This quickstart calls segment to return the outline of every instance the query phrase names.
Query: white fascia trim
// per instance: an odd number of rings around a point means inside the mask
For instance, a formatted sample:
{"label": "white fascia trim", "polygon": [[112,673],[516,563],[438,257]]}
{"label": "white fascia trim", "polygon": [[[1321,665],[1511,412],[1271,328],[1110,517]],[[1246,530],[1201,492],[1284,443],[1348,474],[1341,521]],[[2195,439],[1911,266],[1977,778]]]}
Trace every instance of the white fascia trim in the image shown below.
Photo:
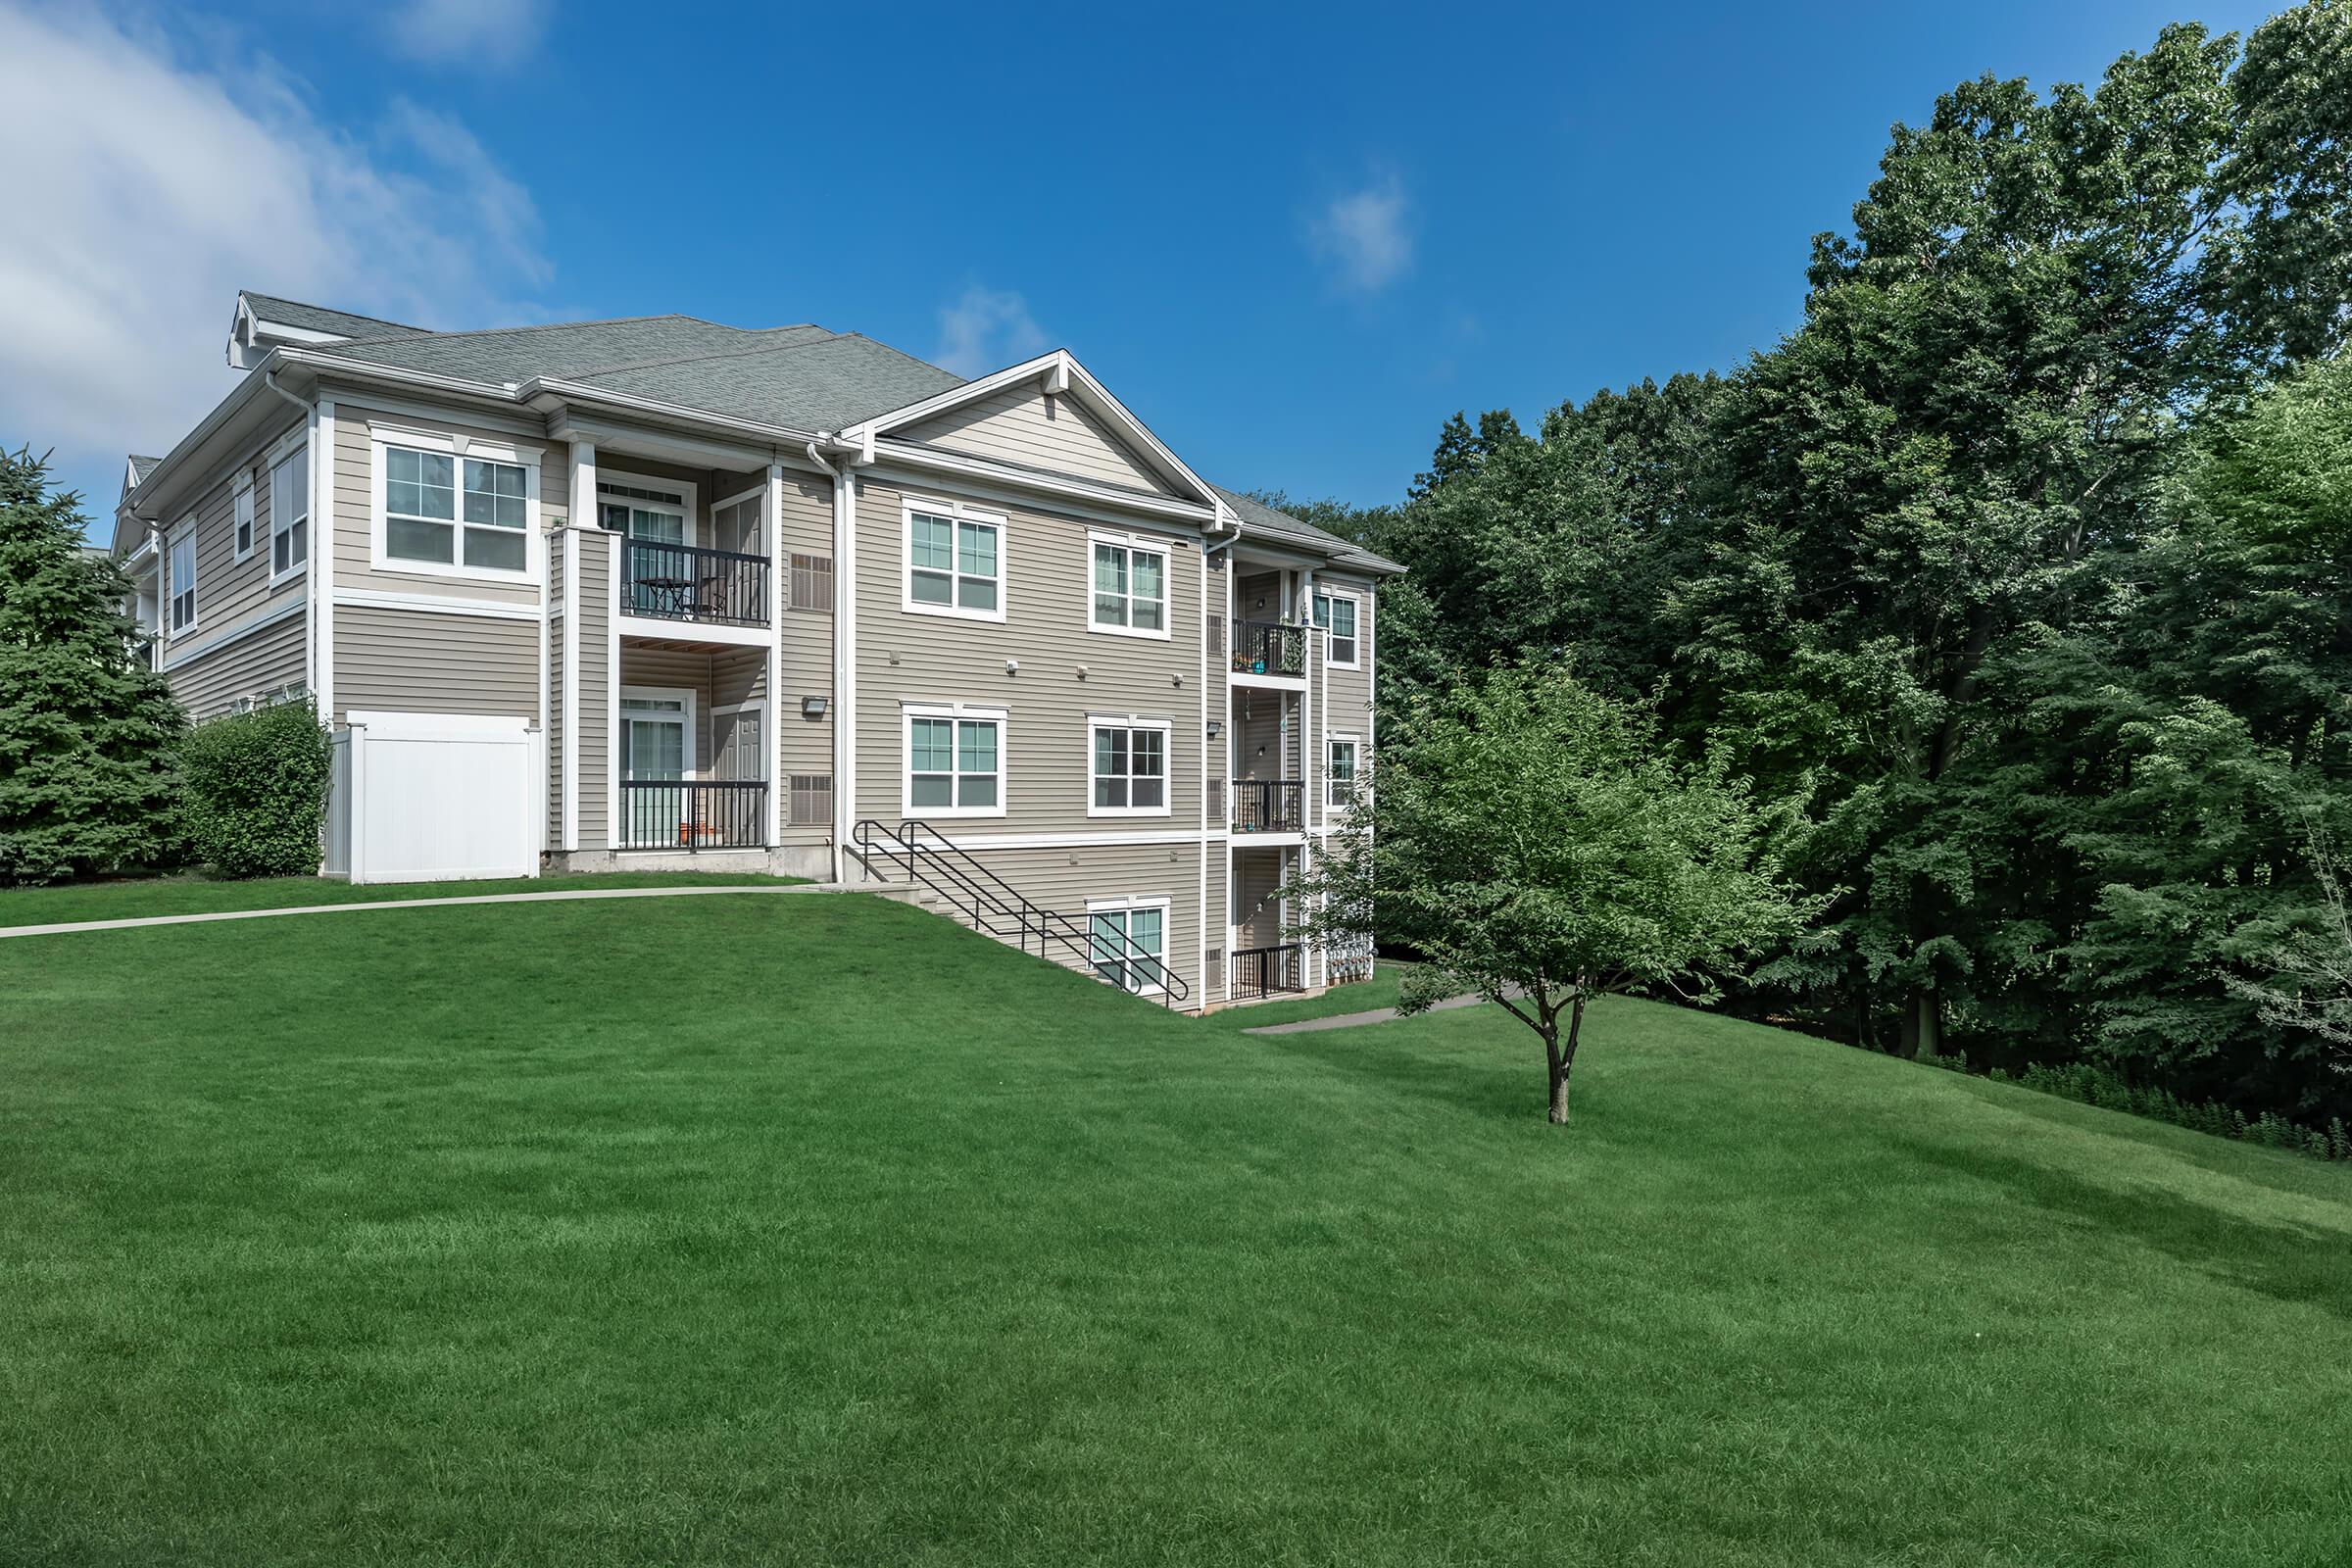
{"label": "white fascia trim", "polygon": [[1143,832],[1108,830],[1093,833],[956,833],[953,841],[957,849],[1062,849],[1179,846],[1200,844],[1212,837],[1189,829]]}
{"label": "white fascia trim", "polygon": [[747,647],[761,647],[777,639],[773,628],[620,614],[614,617],[620,633],[625,636],[684,643],[718,644]]}
{"label": "white fascia trim", "polygon": [[1213,489],[1178,458],[1065,349],[1058,349],[844,429],[842,439],[870,443],[875,436],[980,399],[1032,377],[1050,380],[1056,391],[1078,390],[1099,415],[1103,415],[1162,465],[1168,474],[1190,489],[1213,513],[1217,498]]}
{"label": "white fascia trim", "polygon": [[1041,473],[907,443],[885,441],[878,446],[876,465],[899,464],[983,479],[1015,492],[1044,492],[1135,512],[1182,518],[1200,528],[1214,521],[1213,510],[1201,504],[1145,496],[1140,493]]}
{"label": "white fascia trim", "polygon": [[164,667],[166,671],[174,670],[270,627],[304,612],[308,596],[294,598],[255,618],[199,644],[185,648],[168,647]]}
{"label": "white fascia trim", "polygon": [[540,608],[528,604],[435,595],[353,588],[336,590],[331,599],[336,606],[392,610],[486,618],[532,620],[542,618]]}
{"label": "white fascia trim", "polygon": [[[1090,528],[1084,557],[1085,590],[1084,611],[1086,630],[1091,634],[1162,641],[1172,641],[1174,552],[1169,541],[1157,535],[1121,533],[1110,529]],[[1158,631],[1098,622],[1095,617],[1094,548],[1098,543],[1128,551],[1131,557],[1136,552],[1156,555],[1161,559],[1161,627]],[[1133,579],[1130,560],[1130,586]],[[1127,597],[1132,608],[1133,594]]]}

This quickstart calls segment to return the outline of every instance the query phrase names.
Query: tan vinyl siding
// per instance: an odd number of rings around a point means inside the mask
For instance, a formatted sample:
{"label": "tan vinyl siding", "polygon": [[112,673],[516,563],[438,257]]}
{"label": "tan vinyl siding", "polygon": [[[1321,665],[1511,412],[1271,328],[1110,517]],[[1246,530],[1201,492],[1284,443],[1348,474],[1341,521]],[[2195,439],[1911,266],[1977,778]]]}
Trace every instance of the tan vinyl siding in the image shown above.
{"label": "tan vinyl siding", "polygon": [[695,712],[688,771],[691,777],[707,776],[712,753],[710,711],[713,705],[713,657],[709,653],[636,647],[624,642],[620,650],[621,695],[625,698],[641,687],[692,692]]}
{"label": "tan vinyl siding", "polygon": [[341,605],[334,619],[335,694],[339,714],[359,710],[539,716],[539,631],[532,620],[348,605]]}
{"label": "tan vinyl siding", "polygon": [[[858,814],[891,820],[902,814],[906,735],[902,703],[989,705],[1008,709],[1004,816],[941,819],[944,826],[987,833],[1031,831],[1123,833],[1199,829],[1200,734],[1202,715],[1200,541],[1167,535],[1172,637],[1163,640],[1090,632],[1090,523],[1039,510],[986,506],[1005,517],[1004,622],[906,612],[902,490],[866,480],[858,499]],[[1166,816],[1090,817],[1089,714],[1115,714],[1169,721],[1169,812]],[[917,493],[934,500],[953,494],[927,489]]]}
{"label": "tan vinyl siding", "polygon": [[[240,700],[262,696],[304,681],[306,662],[306,616],[298,612],[168,669],[170,688],[194,721],[220,716]],[[197,649],[212,641],[214,633],[201,629],[183,642]]]}
{"label": "tan vinyl siding", "polygon": [[[195,520],[197,623],[167,645],[167,665],[174,690],[195,716],[207,716],[242,696],[305,678],[305,612],[272,621],[266,630],[211,654],[198,653],[225,636],[280,613],[288,604],[305,600],[308,573],[297,572],[273,588],[270,585],[270,452],[274,443],[302,426],[299,416],[284,422],[241,460],[219,474],[192,506],[160,519],[167,563],[172,536],[185,518]],[[255,549],[245,561],[234,561],[234,491],[240,476],[255,477]],[[256,640],[270,651],[282,648],[290,634],[295,652],[290,675],[280,654],[257,655],[249,645]],[[194,691],[207,711],[199,713],[184,692]],[[168,618],[171,589],[158,578]],[[274,678],[253,685],[265,673]]]}
{"label": "tan vinyl siding", "polygon": [[[783,611],[779,632],[779,690],[775,722],[779,725],[783,775],[830,775],[834,769],[834,640],[840,618],[838,604],[832,612]],[[783,486],[783,517],[777,569],[786,570],[793,552],[832,559],[834,552],[831,482],[827,480],[799,478],[787,473]],[[831,836],[829,826],[791,826],[788,802],[779,835],[785,844],[821,843]],[[826,699],[828,714],[816,720],[803,716],[802,700],[811,695]],[[836,574],[837,598],[844,586]]]}
{"label": "tan vinyl siding", "polygon": [[905,439],[1016,465],[1160,494],[1173,493],[1147,463],[1094,415],[1067,396],[1047,397],[1032,380],[900,432]]}
{"label": "tan vinyl siding", "polygon": [[577,828],[579,846],[592,850],[608,847],[611,837],[611,783],[616,767],[611,731],[612,606],[612,565],[617,544],[614,536],[587,529],[576,534],[579,570],[577,648],[578,743]]}
{"label": "tan vinyl siding", "polygon": [[522,447],[526,463],[536,448],[541,525],[567,513],[568,452],[564,444],[464,421],[371,408],[361,401],[338,401],[336,409],[334,479],[334,541],[336,584],[341,589],[484,600],[536,608],[541,601],[538,583],[511,578],[451,576],[388,566],[379,570],[373,563],[376,505],[372,428],[375,424]]}
{"label": "tan vinyl siding", "polygon": [[1233,852],[1232,864],[1238,903],[1232,911],[1236,914],[1234,947],[1241,949],[1269,947],[1283,944],[1281,904],[1275,895],[1289,874],[1287,857],[1297,852],[1273,848],[1244,849]]}
{"label": "tan vinyl siding", "polygon": [[[1074,849],[983,849],[974,853],[980,861],[1034,905],[1068,915],[1084,929],[1089,900],[1166,900],[1165,958],[1191,990],[1190,1007],[1201,1004],[1198,844],[1102,846]],[[1084,960],[1059,943],[1048,945],[1047,957],[1072,968],[1085,968]]]}
{"label": "tan vinyl siding", "polygon": [[1271,624],[1285,620],[1281,574],[1273,571],[1243,573],[1236,585],[1231,618],[1250,623]]}

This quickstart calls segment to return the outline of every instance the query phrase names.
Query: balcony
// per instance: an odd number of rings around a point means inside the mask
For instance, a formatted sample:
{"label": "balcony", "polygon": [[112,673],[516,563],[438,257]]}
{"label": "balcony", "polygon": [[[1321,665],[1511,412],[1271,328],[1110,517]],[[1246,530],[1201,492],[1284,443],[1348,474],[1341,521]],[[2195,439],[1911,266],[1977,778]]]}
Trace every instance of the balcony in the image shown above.
{"label": "balcony", "polygon": [[623,542],[619,612],[624,615],[727,626],[765,626],[769,620],[770,560],[761,556],[629,538]]}
{"label": "balcony", "polygon": [[1294,944],[1235,951],[1229,955],[1229,1000],[1239,1002],[1303,990],[1302,947]]}
{"label": "balcony", "polygon": [[686,850],[760,849],[766,847],[767,784],[761,781],[664,780],[621,780],[620,844],[621,848]]}
{"label": "balcony", "polygon": [[1232,828],[1235,833],[1303,833],[1305,825],[1303,780],[1235,780],[1231,781],[1232,799]]}
{"label": "balcony", "polygon": [[1302,625],[1236,620],[1231,623],[1231,668],[1235,674],[1299,678],[1305,674],[1309,627]]}

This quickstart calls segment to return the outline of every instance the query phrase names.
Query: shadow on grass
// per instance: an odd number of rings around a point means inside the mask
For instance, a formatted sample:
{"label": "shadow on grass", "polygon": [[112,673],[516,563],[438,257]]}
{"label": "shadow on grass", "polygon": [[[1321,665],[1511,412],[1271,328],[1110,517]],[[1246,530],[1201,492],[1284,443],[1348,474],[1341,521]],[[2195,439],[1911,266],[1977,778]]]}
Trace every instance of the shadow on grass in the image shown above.
{"label": "shadow on grass", "polygon": [[1486,1118],[1525,1119],[1531,1108],[1539,1121],[1544,1115],[1542,1047],[1530,1033],[1524,1054],[1507,1059],[1491,1048],[1436,1034],[1419,1020],[1397,1020],[1350,1028],[1250,1037],[1250,1046],[1301,1062],[1313,1062],[1377,1084],[1388,1092],[1453,1106]]}
{"label": "shadow on grass", "polygon": [[2105,1186],[2021,1158],[1948,1146],[1899,1134],[1888,1138],[1888,1148],[1921,1162],[2004,1188],[2040,1209],[2082,1220],[2106,1235],[2126,1237],[2217,1279],[2280,1301],[2315,1306],[2342,1320],[2352,1321],[2352,1249],[2343,1233],[2278,1220],[2264,1220],[2198,1201],[2142,1182],[2126,1188]]}

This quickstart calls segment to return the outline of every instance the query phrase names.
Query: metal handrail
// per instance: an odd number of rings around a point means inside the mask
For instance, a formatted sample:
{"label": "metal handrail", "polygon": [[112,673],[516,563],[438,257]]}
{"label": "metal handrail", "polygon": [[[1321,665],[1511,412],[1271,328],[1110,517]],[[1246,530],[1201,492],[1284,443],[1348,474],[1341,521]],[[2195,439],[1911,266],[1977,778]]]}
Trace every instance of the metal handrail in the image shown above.
{"label": "metal handrail", "polygon": [[[1304,990],[1303,951],[1300,944],[1283,944],[1257,948],[1237,950],[1228,955],[1229,997],[1234,1001],[1251,1000],[1281,993]],[[1254,973],[1245,980],[1244,970],[1252,969]]]}
{"label": "metal handrail", "polygon": [[1303,831],[1305,823],[1305,781],[1291,779],[1232,779],[1232,826],[1237,833],[1295,833]]}
{"label": "metal handrail", "polygon": [[876,854],[900,862],[909,883],[921,883],[967,916],[976,930],[1000,939],[1011,939],[1018,949],[1045,956],[1048,941],[1059,943],[1090,969],[1101,967],[1107,956],[1123,968],[1156,974],[1164,1005],[1189,998],[1189,987],[1164,958],[1142,949],[1123,931],[1117,933],[1119,949],[1110,948],[1106,937],[1062,912],[1037,906],[983,863],[927,823],[909,819],[894,827],[875,819],[862,819],[854,826],[852,842],[869,867]]}
{"label": "metal handrail", "polygon": [[1303,623],[1233,620],[1231,666],[1235,673],[1296,677],[1304,675],[1308,661],[1308,640],[1313,628]]}
{"label": "metal handrail", "polygon": [[768,576],[773,564],[766,556],[633,538],[623,541],[620,592],[621,612],[659,618],[745,625],[764,625],[768,618]]}

